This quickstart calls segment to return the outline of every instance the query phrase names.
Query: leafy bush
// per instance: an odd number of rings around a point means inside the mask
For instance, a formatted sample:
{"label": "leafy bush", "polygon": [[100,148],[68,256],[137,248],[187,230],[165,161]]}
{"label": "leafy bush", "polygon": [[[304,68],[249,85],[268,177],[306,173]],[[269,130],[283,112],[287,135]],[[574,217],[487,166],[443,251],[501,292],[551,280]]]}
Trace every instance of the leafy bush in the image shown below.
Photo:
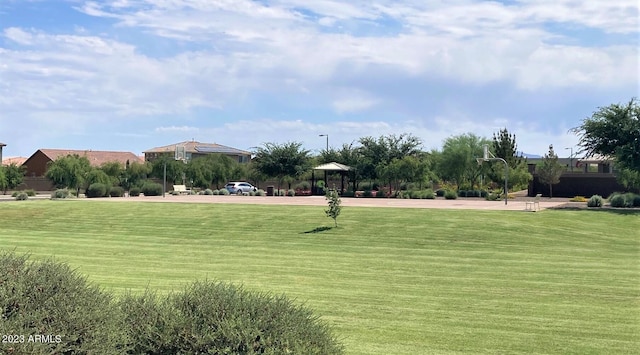
{"label": "leafy bush", "polygon": [[436,189],[436,195],[439,197],[443,197],[445,194],[446,190],[442,189],[438,189],[437,191]]}
{"label": "leafy bush", "polygon": [[256,192],[256,195],[259,196],[266,196],[266,192],[262,189],[258,189]]}
{"label": "leafy bush", "polygon": [[[254,191],[249,191],[249,196],[255,196],[256,194],[256,192]],[[294,194],[295,196],[295,191]]]}
{"label": "leafy bush", "polygon": [[70,197],[70,193],[68,189],[58,189],[53,192],[52,191],[51,198],[54,199],[62,199]]}
{"label": "leafy bush", "polygon": [[616,194],[612,196],[609,201],[611,206],[614,207],[626,207],[626,200],[624,195],[620,194]]}
{"label": "leafy bush", "polygon": [[278,192],[278,196],[285,196],[286,192],[287,191],[283,189],[279,189]]}
{"label": "leafy bush", "polygon": [[349,190],[345,192],[342,195],[342,197],[353,197],[355,196],[355,192],[353,190]]}
{"label": "leafy bush", "polygon": [[432,189],[427,189],[423,191],[423,195],[422,198],[429,199],[435,199],[435,194]]}
{"label": "leafy bush", "polygon": [[85,192],[85,196],[88,198],[103,197],[107,195],[108,190],[106,185],[102,183],[93,183],[87,188]]}
{"label": "leafy bush", "polygon": [[124,195],[124,188],[123,188],[119,186],[113,186],[109,191],[109,196],[114,197],[123,197]]}
{"label": "leafy bush", "polygon": [[446,190],[444,194],[445,199],[449,199],[449,200],[453,199],[457,199],[458,196],[455,191],[450,190]]}
{"label": "leafy bush", "polygon": [[213,190],[212,191],[212,195],[219,195],[220,193],[221,192],[217,189]]}
{"label": "leafy bush", "polygon": [[[94,286],[87,283],[86,278],[79,275],[67,265],[50,261],[30,262],[26,256],[18,256],[14,254],[0,253],[0,334],[15,334],[24,337],[24,341],[11,344],[14,354],[122,354],[127,352],[128,337],[123,315],[112,301],[112,297]],[[46,342],[29,342],[29,335],[42,334],[52,337]],[[2,344],[3,350],[7,349],[6,344]]]}
{"label": "leafy bush", "polygon": [[572,202],[587,202],[587,199],[585,197],[581,196],[576,196],[572,198],[569,200]]}
{"label": "leafy bush", "polygon": [[133,197],[137,197],[139,196],[141,192],[141,188],[139,187],[133,186],[135,187],[131,187],[129,191],[129,196]]}
{"label": "leafy bush", "polygon": [[26,192],[19,192],[15,198],[17,200],[27,200],[29,196],[28,195]]}
{"label": "leafy bush", "polygon": [[35,190],[31,189],[28,189],[24,191],[29,197],[37,196],[36,195],[36,194]]}
{"label": "leafy bush", "polygon": [[496,201],[500,199],[500,194],[496,193],[488,193],[487,191],[485,198],[488,201]]}
{"label": "leafy bush", "polygon": [[303,181],[299,183],[295,186],[295,189],[305,190],[309,190],[310,188],[310,183],[306,181]]}
{"label": "leafy bush", "polygon": [[209,188],[208,188],[204,190],[204,195],[213,195],[213,190],[212,190]]}
{"label": "leafy bush", "polygon": [[486,198],[488,195],[488,191],[484,190],[481,190],[480,193],[479,197]]}
{"label": "leafy bush", "polygon": [[19,192],[20,191],[15,191],[11,194],[11,198],[12,197],[14,198],[18,196]]}
{"label": "leafy bush", "polygon": [[467,197],[467,191],[465,190],[459,190],[458,193],[458,197]]}
{"label": "leafy bush", "polygon": [[640,195],[636,194],[637,195],[633,195],[632,200],[632,207],[640,207]]}
{"label": "leafy bush", "polygon": [[262,293],[253,293],[232,285],[219,282],[206,281],[193,283],[182,292],[160,297],[148,291],[141,296],[125,295],[120,303],[131,329],[132,344],[132,353],[137,354],[327,354],[340,354],[344,351],[326,324],[322,323],[309,309],[294,304],[284,296],[273,296]]}
{"label": "leafy bush", "polygon": [[140,190],[144,195],[145,196],[158,196],[162,195],[163,191],[163,187],[161,184],[152,182],[150,181],[146,181],[142,186]]}
{"label": "leafy bush", "polygon": [[387,198],[387,194],[386,191],[382,190],[378,190],[375,195],[375,197],[380,198]]}
{"label": "leafy bush", "polygon": [[590,207],[602,207],[603,203],[603,198],[599,195],[592,195],[587,202],[587,206]]}
{"label": "leafy bush", "polygon": [[370,190],[364,190],[363,195],[363,197],[372,197],[373,195],[372,191]]}
{"label": "leafy bush", "polygon": [[473,196],[467,196],[470,197],[481,197],[481,191],[479,190],[473,190],[471,191],[472,195]]}
{"label": "leafy bush", "polygon": [[413,199],[418,199],[422,198],[421,193],[421,191],[417,190],[409,190],[408,192],[407,190],[408,196],[408,198]]}
{"label": "leafy bush", "polygon": [[295,190],[291,189],[289,189],[286,193],[287,196],[295,196]]}
{"label": "leafy bush", "polygon": [[[297,305],[284,296],[250,292],[226,283],[206,281],[194,283],[181,292],[160,297],[149,291],[141,295],[125,294],[117,301],[109,294],[92,285],[65,264],[50,261],[29,262],[27,257],[0,253],[0,334],[24,335],[24,341],[11,344],[13,354],[270,354],[341,354],[344,350],[327,325],[305,307]],[[29,342],[29,335],[43,334],[52,338],[45,342]]]}

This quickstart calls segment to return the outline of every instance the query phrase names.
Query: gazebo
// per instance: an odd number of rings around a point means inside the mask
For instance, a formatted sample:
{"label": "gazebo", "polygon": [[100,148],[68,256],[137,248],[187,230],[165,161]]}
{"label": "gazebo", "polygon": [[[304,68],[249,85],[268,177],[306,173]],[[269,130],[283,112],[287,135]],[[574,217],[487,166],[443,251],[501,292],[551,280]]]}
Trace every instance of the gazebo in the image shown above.
{"label": "gazebo", "polygon": [[341,177],[341,186],[340,193],[344,192],[344,179],[347,173],[353,169],[346,165],[335,162],[331,162],[314,167],[312,171],[312,193],[316,195],[317,191],[315,176],[315,171],[317,170],[324,171],[324,180],[327,184],[327,171],[336,171],[340,173]]}

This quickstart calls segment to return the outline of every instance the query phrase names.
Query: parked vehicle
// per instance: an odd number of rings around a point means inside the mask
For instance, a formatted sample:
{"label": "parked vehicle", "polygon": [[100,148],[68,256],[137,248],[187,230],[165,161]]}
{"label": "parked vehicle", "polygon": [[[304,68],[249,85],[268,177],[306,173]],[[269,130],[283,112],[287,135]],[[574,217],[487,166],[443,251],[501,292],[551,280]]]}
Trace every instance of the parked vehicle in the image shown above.
{"label": "parked vehicle", "polygon": [[236,194],[241,195],[245,192],[257,191],[257,188],[251,184],[247,182],[230,182],[225,185],[225,187],[230,194]]}

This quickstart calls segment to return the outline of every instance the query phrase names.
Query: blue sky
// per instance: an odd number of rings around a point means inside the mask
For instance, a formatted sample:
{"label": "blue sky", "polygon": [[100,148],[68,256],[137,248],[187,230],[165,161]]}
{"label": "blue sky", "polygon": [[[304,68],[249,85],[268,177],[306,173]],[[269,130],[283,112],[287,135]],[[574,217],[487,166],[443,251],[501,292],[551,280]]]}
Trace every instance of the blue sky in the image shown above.
{"label": "blue sky", "polygon": [[639,6],[637,0],[524,0],[502,1],[462,0],[435,1],[425,0],[275,0],[271,1],[229,0],[1,0],[0,5],[0,142],[5,142],[4,157],[29,156],[39,148],[58,148],[131,151],[138,154],[147,149],[190,139],[248,150],[265,142],[299,141],[315,153],[324,148],[326,133],[333,148],[365,136],[411,133],[423,140],[425,150],[440,149],[444,138],[470,132],[489,138],[503,126],[516,135],[520,151],[543,155],[551,143],[561,155],[579,142],[569,131],[600,107],[639,96]]}

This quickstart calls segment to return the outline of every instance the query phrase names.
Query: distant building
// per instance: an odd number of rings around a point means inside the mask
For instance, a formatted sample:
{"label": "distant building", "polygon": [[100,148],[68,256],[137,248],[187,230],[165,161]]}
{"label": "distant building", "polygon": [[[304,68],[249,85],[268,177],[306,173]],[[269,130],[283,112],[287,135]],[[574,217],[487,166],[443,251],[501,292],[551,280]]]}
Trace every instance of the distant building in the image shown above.
{"label": "distant building", "polygon": [[26,157],[10,157],[8,158],[4,158],[2,161],[2,165],[6,166],[9,165],[14,164],[18,166],[22,165],[27,159]]}
{"label": "distant building", "polygon": [[227,156],[240,163],[248,163],[251,159],[251,152],[246,151],[214,143],[203,143],[195,141],[186,141],[159,147],[153,148],[143,152],[144,153],[145,161],[151,162],[162,156],[169,156],[174,159],[178,155],[184,154],[183,159],[190,160],[212,154],[222,154]]}
{"label": "distant building", "polygon": [[77,155],[81,157],[86,157],[89,161],[91,165],[97,167],[108,162],[118,162],[125,166],[127,161],[131,163],[136,162],[142,162],[138,156],[131,152],[104,151],[82,150],[54,149],[39,149],[25,161],[22,165],[26,167],[26,177],[40,177],[45,175],[48,163],[53,161],[60,157],[71,155]]}

